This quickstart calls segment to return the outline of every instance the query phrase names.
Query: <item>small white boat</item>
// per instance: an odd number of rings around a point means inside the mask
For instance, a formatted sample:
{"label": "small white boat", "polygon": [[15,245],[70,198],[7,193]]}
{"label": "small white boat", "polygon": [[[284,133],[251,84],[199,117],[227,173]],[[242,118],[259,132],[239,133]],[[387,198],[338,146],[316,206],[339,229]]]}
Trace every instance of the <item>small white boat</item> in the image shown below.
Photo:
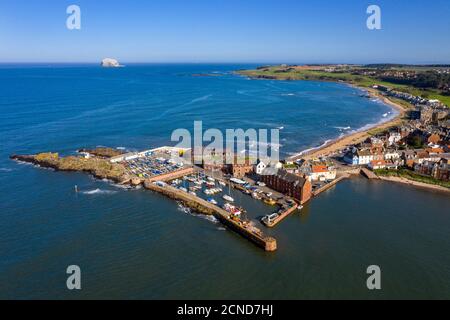
{"label": "small white boat", "polygon": [[257,200],[261,200],[261,196],[260,196],[255,192],[253,192],[252,195],[253,198]]}
{"label": "small white boat", "polygon": [[214,205],[217,205],[219,203],[217,201],[211,198],[212,199],[208,199],[208,202]]}
{"label": "small white boat", "polygon": [[264,216],[261,220],[264,222],[269,224],[273,222],[275,219],[279,217],[279,214],[278,213],[274,213],[269,215]]}
{"label": "small white boat", "polygon": [[184,192],[188,192],[188,190],[186,188],[182,187],[181,187],[178,189]]}
{"label": "small white boat", "polygon": [[215,182],[215,179],[211,177],[208,177],[207,180],[211,182]]}
{"label": "small white boat", "polygon": [[188,193],[194,196],[197,196],[195,192],[194,191],[191,191]]}
{"label": "small white boat", "polygon": [[224,194],[223,199],[230,202],[234,202],[235,201],[234,198],[230,197],[232,196],[225,195]]}
{"label": "small white boat", "polygon": [[222,186],[226,186],[226,183],[222,181],[219,181],[219,184]]}

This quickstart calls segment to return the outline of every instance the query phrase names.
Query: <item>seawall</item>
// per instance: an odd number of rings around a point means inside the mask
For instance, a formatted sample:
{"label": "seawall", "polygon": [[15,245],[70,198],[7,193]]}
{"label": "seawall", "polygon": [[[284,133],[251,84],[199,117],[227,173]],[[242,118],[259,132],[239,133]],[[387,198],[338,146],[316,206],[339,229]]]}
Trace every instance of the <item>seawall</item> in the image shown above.
{"label": "seawall", "polygon": [[277,250],[277,246],[276,239],[266,236],[258,229],[244,222],[231,219],[230,217],[230,213],[198,197],[177,189],[168,185],[164,186],[159,186],[155,184],[150,180],[146,180],[144,183],[145,188],[162,194],[176,200],[182,201],[187,207],[191,208],[197,212],[208,215],[212,215],[217,218],[220,222],[249,240],[266,251],[271,252]]}

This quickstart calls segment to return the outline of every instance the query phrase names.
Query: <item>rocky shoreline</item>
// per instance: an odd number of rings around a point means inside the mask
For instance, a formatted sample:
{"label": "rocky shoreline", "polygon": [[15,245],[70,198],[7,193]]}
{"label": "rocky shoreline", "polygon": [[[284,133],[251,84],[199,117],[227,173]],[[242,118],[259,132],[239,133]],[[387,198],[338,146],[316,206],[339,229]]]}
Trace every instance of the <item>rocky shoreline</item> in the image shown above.
{"label": "rocky shoreline", "polygon": [[80,172],[85,172],[90,174],[99,179],[107,179],[120,184],[128,183],[130,181],[130,177],[126,175],[124,166],[117,164],[112,164],[105,158],[93,157],[87,158],[79,156],[74,156],[60,157],[58,153],[53,153],[49,152],[47,153],[41,153],[33,155],[11,155],[10,158],[12,160],[29,163],[40,167],[53,169],[57,171]]}
{"label": "rocky shoreline", "polygon": [[119,184],[127,184],[132,186],[143,185],[145,189],[149,190],[156,191],[168,197],[178,201],[187,207],[200,214],[209,215],[213,215],[214,211],[198,204],[197,202],[189,200],[189,197],[183,198],[177,197],[172,193],[159,190],[155,190],[156,186],[149,180],[144,180],[130,177],[124,173],[126,168],[119,164],[113,164],[108,161],[108,158],[114,156],[116,153],[115,149],[105,148],[91,149],[80,149],[79,152],[88,152],[91,156],[87,158],[80,156],[75,156],[61,157],[56,153],[41,153],[33,155],[11,155],[10,159],[16,161],[28,163],[44,168],[54,169],[55,171],[78,172],[84,172],[90,174],[94,177],[102,180],[106,179]]}

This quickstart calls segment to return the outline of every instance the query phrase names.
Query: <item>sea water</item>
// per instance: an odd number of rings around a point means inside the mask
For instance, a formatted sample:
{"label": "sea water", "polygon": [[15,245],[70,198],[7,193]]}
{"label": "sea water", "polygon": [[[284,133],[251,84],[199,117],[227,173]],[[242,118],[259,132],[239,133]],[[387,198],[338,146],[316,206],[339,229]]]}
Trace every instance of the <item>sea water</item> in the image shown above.
{"label": "sea water", "polygon": [[[170,144],[171,131],[180,128],[193,129],[193,121],[202,119],[204,128],[280,129],[281,153],[285,156],[313,147],[351,131],[382,120],[392,109],[382,103],[362,97],[360,90],[338,83],[293,81],[251,80],[233,73],[237,69],[255,67],[255,65],[205,65],[201,64],[127,65],[124,69],[103,69],[96,65],[0,65],[0,209],[0,298],[375,298],[444,298],[450,295],[450,233],[449,196],[445,194],[388,183],[356,179],[345,181],[312,201],[299,213],[293,214],[274,229],[263,231],[277,238],[278,252],[266,253],[214,221],[180,208],[176,202],[149,191],[123,188],[81,173],[56,172],[10,161],[8,155],[53,151],[68,155],[83,147],[109,146],[129,150],[139,150]],[[240,193],[232,193],[237,202],[247,208],[249,216],[256,224],[261,216],[272,212],[273,208]],[[70,265],[81,266],[83,290],[73,292],[66,289],[66,268]],[[366,288],[366,267],[378,264],[382,271],[382,291],[372,292]],[[80,192],[73,192],[76,184]]]}

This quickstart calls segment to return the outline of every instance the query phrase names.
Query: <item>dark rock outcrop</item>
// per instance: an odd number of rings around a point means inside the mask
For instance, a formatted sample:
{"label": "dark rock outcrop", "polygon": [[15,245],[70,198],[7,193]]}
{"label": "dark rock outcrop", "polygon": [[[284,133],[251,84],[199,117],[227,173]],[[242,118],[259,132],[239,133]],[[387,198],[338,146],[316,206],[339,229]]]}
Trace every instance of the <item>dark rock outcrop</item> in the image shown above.
{"label": "dark rock outcrop", "polygon": [[77,151],[80,152],[84,152],[98,157],[109,158],[113,157],[118,156],[124,153],[123,151],[116,149],[105,147],[97,147],[99,148],[91,149],[81,149]]}

